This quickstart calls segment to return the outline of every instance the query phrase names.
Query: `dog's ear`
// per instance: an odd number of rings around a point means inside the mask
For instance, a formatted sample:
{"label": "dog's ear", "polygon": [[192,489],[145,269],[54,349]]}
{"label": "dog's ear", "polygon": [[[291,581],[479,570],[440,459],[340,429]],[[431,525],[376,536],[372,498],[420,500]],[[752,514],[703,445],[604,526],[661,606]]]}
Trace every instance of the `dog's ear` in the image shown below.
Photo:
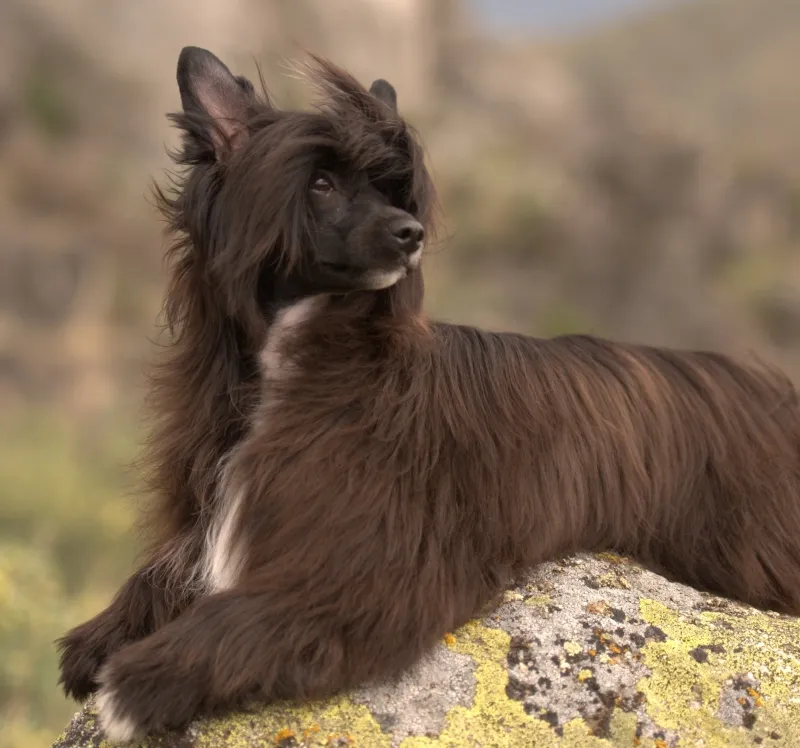
{"label": "dog's ear", "polygon": [[252,82],[243,77],[233,75],[226,65],[213,54],[205,49],[190,46],[182,49],[177,65],[177,79],[183,107],[185,113],[206,115],[211,118],[206,135],[211,139],[218,159],[223,157],[238,146],[247,135],[247,122],[249,110],[255,98]]}
{"label": "dog's ear", "polygon": [[395,89],[389,82],[384,79],[377,79],[372,84],[369,91],[373,96],[390,108],[393,112],[397,113],[397,95]]}

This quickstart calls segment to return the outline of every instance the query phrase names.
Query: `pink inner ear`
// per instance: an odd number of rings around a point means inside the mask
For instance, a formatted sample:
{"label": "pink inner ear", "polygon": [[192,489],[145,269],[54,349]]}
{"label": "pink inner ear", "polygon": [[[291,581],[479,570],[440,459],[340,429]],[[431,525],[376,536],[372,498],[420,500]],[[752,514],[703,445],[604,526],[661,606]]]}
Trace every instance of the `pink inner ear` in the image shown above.
{"label": "pink inner ear", "polygon": [[219,130],[212,130],[211,135],[218,156],[229,150],[235,150],[242,144],[246,130],[245,120],[247,109],[246,95],[235,83],[216,77],[207,80],[197,92],[199,103],[214,120]]}

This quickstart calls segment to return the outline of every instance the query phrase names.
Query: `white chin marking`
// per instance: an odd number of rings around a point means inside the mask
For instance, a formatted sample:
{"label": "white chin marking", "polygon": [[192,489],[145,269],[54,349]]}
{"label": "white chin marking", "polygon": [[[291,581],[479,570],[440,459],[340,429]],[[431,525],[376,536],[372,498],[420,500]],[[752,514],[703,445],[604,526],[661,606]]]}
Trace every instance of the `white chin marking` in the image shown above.
{"label": "white chin marking", "polygon": [[404,268],[400,268],[392,271],[374,271],[369,273],[364,276],[365,289],[370,290],[379,290],[391,287],[408,273]]}
{"label": "white chin marking", "polygon": [[99,689],[96,698],[96,706],[100,728],[109,741],[116,743],[124,743],[132,741],[139,733],[137,726],[133,720],[121,714],[113,692],[106,685]]}
{"label": "white chin marking", "polygon": [[409,256],[409,265],[412,269],[416,269],[420,263],[423,250],[423,246],[421,246]]}

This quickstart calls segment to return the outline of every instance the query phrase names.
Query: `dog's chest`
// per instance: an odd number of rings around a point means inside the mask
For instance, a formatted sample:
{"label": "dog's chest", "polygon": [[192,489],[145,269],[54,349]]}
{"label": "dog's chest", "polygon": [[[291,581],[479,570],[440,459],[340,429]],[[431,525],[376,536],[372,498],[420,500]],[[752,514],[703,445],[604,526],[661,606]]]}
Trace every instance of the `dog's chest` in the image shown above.
{"label": "dog's chest", "polygon": [[244,502],[248,499],[249,481],[237,458],[244,442],[265,428],[265,421],[269,418],[274,396],[270,391],[270,383],[285,379],[291,375],[292,364],[285,355],[286,345],[297,333],[324,305],[324,297],[316,296],[303,299],[281,309],[269,329],[260,357],[262,382],[261,401],[256,409],[249,429],[241,442],[220,460],[218,470],[217,497],[214,514],[206,534],[201,570],[204,586],[211,593],[235,587],[245,563],[247,552],[240,527]]}
{"label": "dog's chest", "polygon": [[241,466],[239,457],[243,446],[248,438],[249,434],[219,461],[216,491],[216,499],[212,515],[205,534],[203,554],[200,564],[200,573],[204,589],[210,593],[218,592],[235,587],[239,578],[246,559],[246,550],[241,521],[245,503],[248,497],[248,482]]}
{"label": "dog's chest", "polygon": [[[325,302],[325,296],[318,295],[302,299],[281,309],[270,326],[260,358],[262,376],[266,382],[284,379],[291,373],[291,363],[285,355],[286,345],[299,331],[306,324],[320,312]],[[265,398],[269,397],[268,387],[265,391]]]}

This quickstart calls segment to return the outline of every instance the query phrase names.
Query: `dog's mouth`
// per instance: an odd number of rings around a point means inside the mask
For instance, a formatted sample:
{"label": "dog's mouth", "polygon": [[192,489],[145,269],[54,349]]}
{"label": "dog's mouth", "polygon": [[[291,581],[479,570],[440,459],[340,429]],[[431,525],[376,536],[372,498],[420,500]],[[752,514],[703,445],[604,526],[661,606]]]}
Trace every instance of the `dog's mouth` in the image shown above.
{"label": "dog's mouth", "polygon": [[321,263],[335,285],[354,290],[382,290],[392,286],[412,272],[420,262],[409,259],[406,263],[396,265],[394,268],[370,269],[349,265],[345,263],[325,262]]}
{"label": "dog's mouth", "polygon": [[323,261],[321,264],[325,269],[339,275],[348,274],[354,274],[354,268],[350,265],[343,263],[339,263]]}
{"label": "dog's mouth", "polygon": [[360,286],[365,290],[381,290],[389,288],[408,275],[409,271],[406,267],[402,266],[394,270],[388,271],[369,271],[363,274],[360,280]]}
{"label": "dog's mouth", "polygon": [[423,250],[419,249],[392,266],[371,268],[344,263],[323,261],[320,264],[325,270],[335,276],[340,277],[356,278],[380,274],[385,275],[396,275],[401,278],[419,267]]}
{"label": "dog's mouth", "polygon": [[419,267],[421,258],[422,250],[418,249],[394,267],[388,268],[371,268],[358,267],[352,264],[323,261],[320,263],[325,269],[337,275],[341,275],[358,276],[374,272],[391,272],[389,273],[402,272],[404,276],[408,271],[415,270]]}

